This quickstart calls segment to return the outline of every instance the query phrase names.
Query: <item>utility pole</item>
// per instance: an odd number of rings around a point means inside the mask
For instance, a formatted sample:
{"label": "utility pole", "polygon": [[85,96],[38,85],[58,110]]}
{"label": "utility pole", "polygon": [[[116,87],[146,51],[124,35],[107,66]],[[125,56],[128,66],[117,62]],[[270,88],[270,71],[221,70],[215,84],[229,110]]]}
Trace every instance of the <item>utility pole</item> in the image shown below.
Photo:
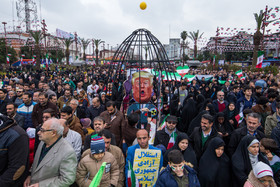
{"label": "utility pole", "polygon": [[7,58],[8,54],[7,42],[6,39],[7,41],[6,30],[6,26],[7,22],[2,22],[2,23],[4,26],[5,40],[6,56]]}
{"label": "utility pole", "polygon": [[77,32],[74,32],[75,40],[76,53],[75,54],[75,62],[78,58],[78,56],[77,52],[78,54],[77,40]]}

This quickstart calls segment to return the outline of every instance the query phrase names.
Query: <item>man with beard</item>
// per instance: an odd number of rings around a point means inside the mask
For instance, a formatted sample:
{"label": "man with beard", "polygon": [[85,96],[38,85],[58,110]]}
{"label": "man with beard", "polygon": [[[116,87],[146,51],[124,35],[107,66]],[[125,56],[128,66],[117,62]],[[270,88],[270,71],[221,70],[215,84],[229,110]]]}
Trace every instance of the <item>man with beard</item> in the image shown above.
{"label": "man with beard", "polygon": [[116,139],[116,145],[120,147],[121,149],[122,145],[122,140],[124,127],[125,121],[124,116],[116,107],[116,106],[115,102],[111,101],[108,101],[106,104],[106,108],[107,110],[101,113],[100,116],[104,119],[106,124],[105,128],[109,130],[110,130],[110,132],[114,134]]}
{"label": "man with beard", "polygon": [[70,102],[72,99],[71,93],[70,89],[65,89],[64,94],[63,96],[59,97],[57,101],[57,105],[58,105],[60,111],[63,107],[68,106],[69,106]]}
{"label": "man with beard", "polygon": [[25,130],[29,127],[34,127],[33,125],[32,118],[32,114],[34,107],[37,104],[33,101],[32,100],[32,94],[28,92],[25,92],[22,97],[24,103],[19,106],[17,110],[17,113],[25,118],[24,123],[25,124],[21,127]]}
{"label": "man with beard", "polygon": [[13,103],[8,103],[6,108],[7,110],[7,115],[10,119],[14,119],[19,126],[23,128],[24,124],[25,118],[17,113],[17,108],[15,104]]}
{"label": "man with beard", "polygon": [[201,120],[201,125],[200,127],[196,127],[190,136],[189,142],[192,146],[196,154],[197,160],[199,161],[203,153],[206,149],[211,139],[212,139],[218,135],[217,131],[213,128],[212,128],[214,120],[212,116],[209,114],[203,114]]}
{"label": "man with beard", "polygon": [[23,94],[23,89],[20,88],[16,90],[16,95],[17,95],[14,103],[18,106],[20,106],[23,102],[22,98]]}
{"label": "man with beard", "polygon": [[34,106],[32,114],[32,121],[33,125],[35,128],[39,125],[42,124],[43,120],[43,111],[48,108],[50,108],[54,110],[56,115],[58,114],[57,107],[52,103],[48,101],[48,96],[47,94],[42,92],[42,93],[39,94],[39,103]]}
{"label": "man with beard", "polygon": [[7,96],[7,90],[3,89],[0,89],[0,113],[4,114],[4,115],[8,114],[6,112],[6,107],[8,102],[10,102],[10,101]]}
{"label": "man with beard", "polygon": [[176,129],[176,128],[178,121],[176,116],[171,115],[166,118],[166,126],[161,130],[156,132],[154,143],[154,146],[156,146],[160,144],[164,145],[166,149],[170,149],[175,143],[177,136],[182,133]]}

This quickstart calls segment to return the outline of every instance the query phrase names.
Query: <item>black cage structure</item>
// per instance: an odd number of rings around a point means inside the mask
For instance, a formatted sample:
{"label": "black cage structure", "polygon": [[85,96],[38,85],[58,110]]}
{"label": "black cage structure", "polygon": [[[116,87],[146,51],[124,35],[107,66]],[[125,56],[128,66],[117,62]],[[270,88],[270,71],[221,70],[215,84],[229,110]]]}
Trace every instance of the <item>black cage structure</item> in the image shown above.
{"label": "black cage structure", "polygon": [[[111,81],[115,81],[119,83],[119,88],[125,92],[117,102],[123,113],[130,111],[126,108],[133,104],[138,106],[132,111],[136,112],[138,109],[144,116],[155,115],[155,110],[157,110],[157,114],[161,112],[159,106],[163,104],[160,100],[161,93],[164,88],[161,83],[164,78],[165,82],[165,86],[168,86],[169,92],[169,99],[171,99],[171,79],[177,81],[175,74],[173,65],[169,61],[166,51],[161,43],[149,30],[141,28],[136,30],[122,42],[115,53],[110,63],[109,72],[109,80],[107,84]],[[150,110],[144,112],[140,111],[152,102],[146,100],[147,93],[144,93],[146,86],[143,82],[147,77],[143,71],[148,72],[153,75],[153,92],[151,93],[151,97],[157,98],[157,102],[153,102],[154,108],[148,107]],[[146,123],[141,116],[140,122],[141,124]],[[135,94],[139,96],[138,100],[134,99]],[[134,85],[138,87],[137,91],[133,89]],[[157,125],[159,120],[157,118]]]}

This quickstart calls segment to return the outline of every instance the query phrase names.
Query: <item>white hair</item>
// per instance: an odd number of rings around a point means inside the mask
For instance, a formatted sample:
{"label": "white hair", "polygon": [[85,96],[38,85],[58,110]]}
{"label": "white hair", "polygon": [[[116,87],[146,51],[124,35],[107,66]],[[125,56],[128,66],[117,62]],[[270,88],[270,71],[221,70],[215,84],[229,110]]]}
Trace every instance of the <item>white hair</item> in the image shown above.
{"label": "white hair", "polygon": [[61,136],[63,135],[64,127],[61,125],[59,120],[55,118],[52,118],[48,120],[50,123],[50,128],[56,131],[58,135],[62,135]]}
{"label": "white hair", "polygon": [[79,105],[79,101],[77,99],[73,99],[70,101],[74,101],[76,105]]}

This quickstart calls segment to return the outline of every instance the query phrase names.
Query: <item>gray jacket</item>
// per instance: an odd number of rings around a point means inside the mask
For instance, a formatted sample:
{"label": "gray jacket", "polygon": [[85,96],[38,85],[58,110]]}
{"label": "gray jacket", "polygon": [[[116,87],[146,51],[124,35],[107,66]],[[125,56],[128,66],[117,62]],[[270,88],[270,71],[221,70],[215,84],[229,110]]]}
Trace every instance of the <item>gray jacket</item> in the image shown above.
{"label": "gray jacket", "polygon": [[38,166],[39,159],[44,142],[41,141],[36,152],[34,160],[31,171],[31,184],[39,183],[39,187],[67,187],[74,183],[76,176],[77,158],[74,150],[72,147],[65,139],[61,138],[49,151]]}

